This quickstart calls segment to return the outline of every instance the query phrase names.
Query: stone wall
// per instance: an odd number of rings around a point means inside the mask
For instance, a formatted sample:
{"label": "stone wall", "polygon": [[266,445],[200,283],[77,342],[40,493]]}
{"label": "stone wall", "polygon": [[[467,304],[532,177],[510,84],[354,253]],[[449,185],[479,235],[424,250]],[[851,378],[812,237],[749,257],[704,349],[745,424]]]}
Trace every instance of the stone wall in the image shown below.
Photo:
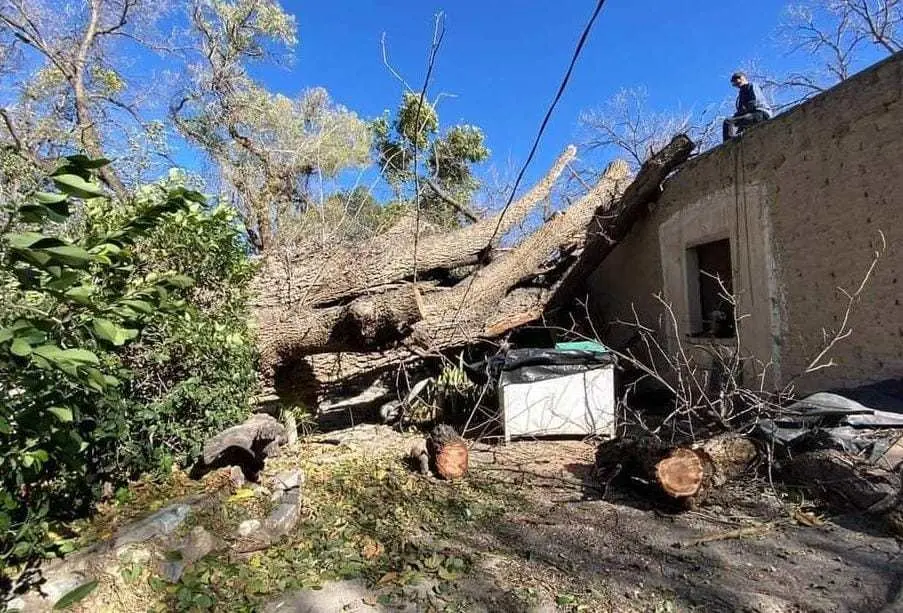
{"label": "stone wall", "polygon": [[[782,386],[792,381],[800,391],[856,385],[891,377],[903,377],[903,54],[897,54],[800,106],[746,132],[742,138],[720,146],[686,163],[666,184],[659,203],[591,277],[589,287],[592,308],[607,341],[617,346],[627,340],[630,331],[615,321],[634,319],[634,309],[642,322],[674,335],[655,293],[673,305],[680,338],[693,337],[696,303],[690,250],[698,244],[726,238],[730,240],[733,283],[739,312],[747,315],[738,330],[742,345],[768,366],[771,382]],[[848,322],[853,333],[830,354],[837,366],[802,375],[823,344],[823,330],[840,327],[847,300],[838,288],[855,291],[883,241],[887,246]]]}

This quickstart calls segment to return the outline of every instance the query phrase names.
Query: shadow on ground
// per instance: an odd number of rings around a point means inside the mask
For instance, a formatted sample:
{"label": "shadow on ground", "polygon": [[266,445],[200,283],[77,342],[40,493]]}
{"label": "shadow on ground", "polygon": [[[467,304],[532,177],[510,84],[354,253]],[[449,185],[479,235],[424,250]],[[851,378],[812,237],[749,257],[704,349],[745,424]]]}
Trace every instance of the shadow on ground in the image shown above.
{"label": "shadow on ground", "polygon": [[[861,517],[833,518],[822,526],[810,527],[793,524],[784,505],[763,487],[727,492],[699,510],[677,514],[659,511],[655,503],[630,490],[612,485],[606,493],[592,479],[591,449],[585,462],[575,462],[572,445],[545,455],[542,443],[533,443],[533,447],[475,453],[475,468],[488,478],[512,484],[537,507],[530,514],[514,508],[488,532],[462,535],[468,547],[506,557],[529,569],[539,578],[557,575],[586,594],[604,596],[612,610],[691,610],[711,612],[759,611],[763,612],[851,612],[903,610],[903,551],[895,539],[880,534],[880,530]],[[483,603],[490,610],[499,610],[492,601]],[[746,530],[740,537],[729,538],[739,529]]]}

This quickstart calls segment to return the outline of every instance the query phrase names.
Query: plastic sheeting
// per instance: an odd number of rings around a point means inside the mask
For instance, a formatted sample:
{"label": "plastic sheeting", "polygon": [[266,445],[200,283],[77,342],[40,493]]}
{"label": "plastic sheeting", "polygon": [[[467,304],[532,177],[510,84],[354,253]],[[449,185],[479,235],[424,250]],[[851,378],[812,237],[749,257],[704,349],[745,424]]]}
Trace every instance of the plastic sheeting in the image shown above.
{"label": "plastic sheeting", "polygon": [[774,420],[761,420],[758,425],[760,435],[779,444],[797,449],[834,448],[849,453],[865,455],[872,459],[879,457],[894,443],[899,434],[886,430],[903,430],[903,380],[889,380],[854,389],[820,392],[806,397],[786,407],[784,415]]}
{"label": "plastic sheeting", "polygon": [[501,367],[501,383],[529,383],[583,372],[616,364],[614,354],[582,350],[563,350],[532,348],[512,350],[507,353]]}

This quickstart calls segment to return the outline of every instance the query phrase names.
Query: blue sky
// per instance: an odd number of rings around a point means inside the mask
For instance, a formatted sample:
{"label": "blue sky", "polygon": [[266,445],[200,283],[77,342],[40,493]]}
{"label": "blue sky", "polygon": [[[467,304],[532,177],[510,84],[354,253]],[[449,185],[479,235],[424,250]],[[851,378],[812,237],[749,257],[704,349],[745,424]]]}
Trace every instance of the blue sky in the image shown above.
{"label": "blue sky", "polygon": [[[385,32],[391,62],[415,89],[422,84],[435,13],[444,11],[446,31],[429,91],[431,98],[442,91],[456,97],[441,99],[439,110],[443,125],[461,122],[482,126],[493,154],[489,164],[522,163],[574,49],[578,37],[595,4],[595,0],[493,0],[413,1],[398,0],[311,2],[284,0],[282,5],[297,16],[300,39],[293,65],[257,72],[269,87],[290,95],[310,86],[324,86],[339,102],[365,116],[375,116],[396,105],[403,87],[383,65],[379,40]],[[666,0],[608,0],[598,19],[569,86],[544,137],[528,177],[537,177],[567,143],[577,141],[577,118],[580,111],[599,105],[623,87],[647,86],[650,105],[658,110],[703,108],[734,97],[728,81],[732,70],[754,59],[778,69],[788,64],[773,36],[788,0],[693,2]]]}

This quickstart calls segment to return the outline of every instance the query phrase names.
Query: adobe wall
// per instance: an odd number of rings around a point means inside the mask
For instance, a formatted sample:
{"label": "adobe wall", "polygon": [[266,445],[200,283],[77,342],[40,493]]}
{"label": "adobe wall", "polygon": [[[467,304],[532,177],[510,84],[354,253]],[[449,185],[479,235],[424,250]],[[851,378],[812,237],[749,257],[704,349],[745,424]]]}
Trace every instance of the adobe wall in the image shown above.
{"label": "adobe wall", "polygon": [[[735,289],[741,313],[750,315],[740,326],[741,343],[768,367],[778,385],[793,381],[800,391],[855,385],[890,377],[903,377],[903,54],[896,55],[800,106],[685,164],[666,184],[659,203],[589,279],[592,309],[607,341],[617,346],[630,332],[612,321],[634,319],[633,310],[644,324],[657,325],[663,310],[653,295],[660,292],[673,306],[681,339],[689,335],[693,298],[687,288],[687,247],[729,237]],[[883,232],[887,247],[850,318],[851,336],[839,342],[830,354],[838,365],[799,377],[823,344],[822,329],[839,327],[847,300],[837,288],[855,291],[881,242],[879,231]]]}

